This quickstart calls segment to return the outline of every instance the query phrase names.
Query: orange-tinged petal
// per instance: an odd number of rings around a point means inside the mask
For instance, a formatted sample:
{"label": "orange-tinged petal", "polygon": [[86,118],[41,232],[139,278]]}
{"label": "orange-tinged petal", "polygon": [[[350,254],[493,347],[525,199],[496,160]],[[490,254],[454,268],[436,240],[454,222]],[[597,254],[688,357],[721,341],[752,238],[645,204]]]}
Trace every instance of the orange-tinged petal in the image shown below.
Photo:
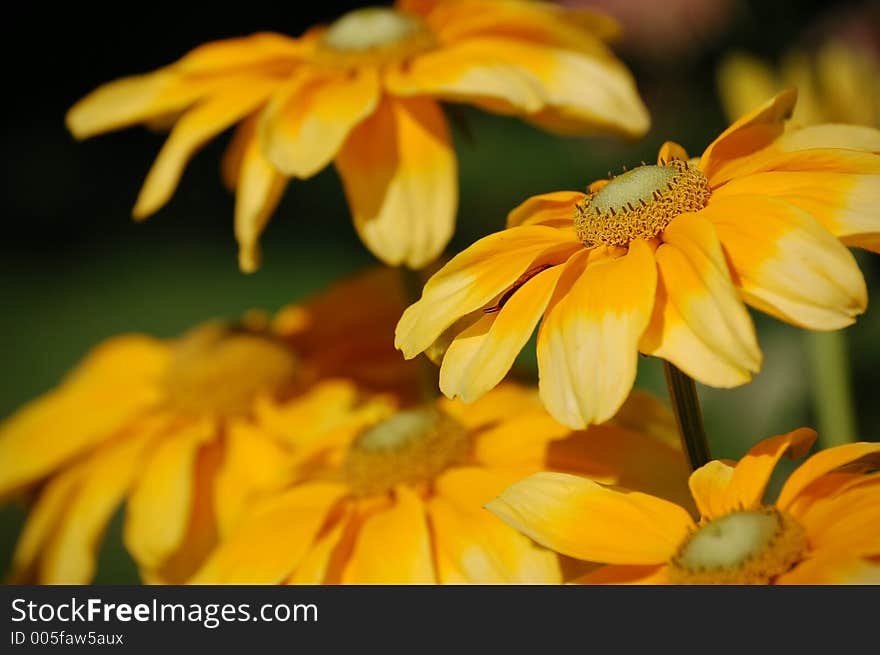
{"label": "orange-tinged petal", "polygon": [[452,235],[458,199],[457,166],[446,120],[439,106],[432,100],[420,98],[406,99],[385,98],[371,117],[362,123],[350,134],[336,161],[358,233],[371,252],[390,265],[404,264],[412,268],[421,268],[440,254]]}
{"label": "orange-tinged petal", "polygon": [[557,422],[542,409],[508,416],[509,419],[515,416],[515,420],[506,420],[495,426],[480,431],[474,446],[474,460],[492,469],[511,470],[520,470],[529,473],[546,468],[549,443],[565,438],[571,434],[571,430]]}
{"label": "orange-tinged petal", "polygon": [[568,264],[539,331],[537,349],[541,399],[552,415],[562,423],[575,429],[610,419],[622,404],[631,390],[636,374],[639,340],[648,324],[653,306],[657,275],[653,253],[646,242],[633,241],[626,255],[616,259],[591,257],[582,273],[575,260]]}
{"label": "orange-tinged petal", "polygon": [[344,536],[353,512],[352,506],[347,506],[343,515],[328,532],[316,540],[309,552],[305,554],[292,576],[287,580],[287,584],[324,584],[328,575],[332,559]]}
{"label": "orange-tinged petal", "polygon": [[243,37],[232,38],[206,43],[192,50],[174,64],[172,68],[194,75],[203,75],[280,62],[289,62],[291,65],[302,56],[307,45],[307,40],[291,38],[281,34],[265,32]]}
{"label": "orange-tinged petal", "polygon": [[716,174],[727,161],[748,155],[765,147],[782,134],[784,129],[784,121],[790,117],[795,105],[797,97],[797,89],[789,89],[780,93],[760,107],[735,122],[710,144],[702,154],[699,167],[714,186]]}
{"label": "orange-tinged petal", "polygon": [[690,490],[701,516],[707,519],[712,519],[726,514],[730,509],[727,504],[726,493],[731,481],[735,467],[720,460],[712,460],[692,473],[689,479]]}
{"label": "orange-tinged petal", "polygon": [[724,494],[724,505],[727,511],[743,508],[748,509],[760,505],[771,475],[780,458],[785,455],[793,459],[801,457],[808,451],[816,438],[816,431],[806,428],[800,428],[791,432],[765,439],[750,449],[748,453],[736,464]]}
{"label": "orange-tinged petal", "polygon": [[473,431],[481,431],[504,422],[513,415],[530,414],[537,412],[544,412],[543,407],[540,403],[536,389],[526,387],[510,382],[504,382],[494,389],[491,394],[487,394],[471,404],[465,404],[458,400],[439,399],[438,401],[442,410],[457,420],[463,425]]}
{"label": "orange-tinged petal", "polygon": [[156,404],[161,395],[159,380],[168,362],[169,350],[161,341],[140,335],[113,337],[95,348],[59,387],[25,405],[0,425],[0,497],[36,481],[73,457],[110,438]]}
{"label": "orange-tinged petal", "polygon": [[687,484],[689,469],[686,459],[679,448],[674,448],[637,430],[622,428],[609,423],[589,427],[586,432],[573,434],[564,439],[554,440],[546,446],[545,464],[543,468],[585,476],[598,482],[648,494],[671,501],[686,509],[693,509],[693,503]]}
{"label": "orange-tinged petal", "polygon": [[243,272],[254,272],[260,265],[260,254],[258,240],[280,200],[286,185],[286,179],[265,157],[253,132],[256,128],[252,127],[252,134],[242,154],[242,159],[236,185],[236,192],[234,230],[239,247],[239,266]]}
{"label": "orange-tinged petal", "polygon": [[202,420],[173,430],[159,442],[142,465],[142,469],[130,496],[127,509],[123,535],[126,546],[140,566],[149,570],[159,569],[163,563],[181,544],[186,534],[192,510],[195,493],[195,478],[196,462],[200,448],[215,436],[215,427],[211,420]]}
{"label": "orange-tinged petal", "polygon": [[212,555],[190,581],[191,584],[278,584],[287,578],[302,560],[335,504],[348,492],[345,486],[328,483],[312,483],[297,487],[263,504],[252,512],[231,537],[219,545]]}
{"label": "orange-tinged petal", "polygon": [[849,472],[866,470],[872,467],[880,467],[880,443],[859,442],[826,449],[815,454],[808,459],[789,476],[781,491],[776,503],[779,507],[786,508],[796,500],[799,494],[820,477],[836,471],[844,470]]}
{"label": "orange-tinged petal", "polygon": [[689,157],[685,149],[678,143],[671,141],[666,141],[661,147],[658,153],[657,161],[658,165],[663,165],[670,161],[675,160],[688,161]]}
{"label": "orange-tinged petal", "polygon": [[368,518],[361,527],[351,556],[342,578],[343,584],[434,584],[436,580],[431,550],[431,536],[428,530],[425,505],[408,487],[400,486],[395,491],[395,504],[388,509],[377,512]]}
{"label": "orange-tinged petal", "polygon": [[719,189],[714,195],[716,200],[723,197],[742,195],[765,195],[781,199],[809,213],[846,245],[863,247],[880,252],[880,216],[876,210],[880,202],[880,174],[864,175],[821,172],[792,172],[775,171],[755,174],[732,180]]}
{"label": "orange-tinged petal", "polygon": [[208,141],[250,113],[263,103],[278,84],[274,80],[258,79],[236,80],[228,82],[217,94],[188,110],[176,123],[146,178],[133,211],[135,218],[144,218],[155,212],[169,200],[178,183],[184,168],[195,152]]}
{"label": "orange-tinged petal", "polygon": [[465,403],[471,402],[498,384],[511,368],[517,355],[529,339],[548,304],[564,267],[556,266],[536,275],[515,291],[499,312],[488,314],[457,336],[447,350],[440,371],[440,389],[448,397],[460,396]]}
{"label": "orange-tinged petal", "polygon": [[500,496],[488,504],[487,508],[511,525],[539,543],[560,553],[584,560],[615,564],[661,564],[670,558],[693,526],[693,521],[684,509],[672,503],[646,494],[615,491],[582,477],[559,473],[544,473],[532,475],[506,489]]}
{"label": "orange-tinged petal", "polygon": [[439,580],[442,584],[558,584],[561,580],[558,558],[554,553],[536,546],[531,540],[505,524],[481,506],[505,488],[512,481],[510,476],[475,467],[452,470],[438,479],[436,495],[429,501],[428,509],[435,546]]}
{"label": "orange-tinged petal", "polygon": [[713,222],[732,269],[734,280],[749,304],[778,318],[808,329],[827,330],[841,328],[854,322],[856,316],[864,311],[867,301],[865,281],[851,253],[808,213],[782,200],[758,195],[714,197],[703,213]]}
{"label": "orange-tinged petal", "polygon": [[818,556],[824,550],[845,550],[848,554],[880,557],[880,484],[873,483],[855,486],[840,493],[833,497],[815,502],[810,507],[796,515],[796,519],[806,529],[808,541]]}
{"label": "orange-tinged petal", "polygon": [[575,204],[585,198],[585,194],[581,192],[567,191],[560,191],[530,197],[511,211],[507,218],[507,227],[511,228],[520,225],[535,225],[540,224],[555,227],[568,227],[572,226],[575,214]]}
{"label": "orange-tinged petal", "polygon": [[572,581],[572,584],[591,585],[624,584],[651,585],[670,584],[668,577],[666,565],[607,565],[590,572]]}
{"label": "orange-tinged petal", "polygon": [[545,263],[557,264],[565,261],[572,252],[583,248],[572,232],[543,226],[520,226],[492,234],[478,241],[452,259],[426,283],[420,300],[405,310],[396,329],[395,345],[409,359],[428,348],[455,320],[485,305],[508,288],[544,254],[551,253],[556,255]]}
{"label": "orange-tinged petal", "polygon": [[849,584],[860,585],[869,584],[873,585],[880,584],[880,566],[877,562],[838,550],[826,553],[820,553],[802,562],[789,572],[778,577],[774,584],[787,585],[838,585]]}
{"label": "orange-tinged petal", "polygon": [[317,173],[332,161],[353,129],[375,111],[380,98],[378,74],[375,69],[363,68],[350,74],[322,75],[304,72],[275,94],[261,115],[259,132],[261,145],[267,157],[275,167],[288,176],[307,178]]}
{"label": "orange-tinged petal", "polygon": [[693,378],[716,387],[732,387],[748,382],[752,374],[760,370],[762,358],[751,319],[734,286],[720,245],[712,224],[700,214],[685,214],[674,219],[662,234],[663,243],[655,252],[659,273],[658,294],[651,323],[640,342],[641,351],[668,360]]}
{"label": "orange-tinged petal", "polygon": [[554,48],[507,37],[485,36],[467,40],[417,57],[407,69],[390,72],[385,83],[392,93],[402,95],[430,94],[444,100],[477,104],[491,111],[522,114],[524,118],[554,131],[582,134],[597,131],[613,131],[633,136],[642,135],[649,128],[649,116],[639,97],[631,75],[621,63],[607,56]]}

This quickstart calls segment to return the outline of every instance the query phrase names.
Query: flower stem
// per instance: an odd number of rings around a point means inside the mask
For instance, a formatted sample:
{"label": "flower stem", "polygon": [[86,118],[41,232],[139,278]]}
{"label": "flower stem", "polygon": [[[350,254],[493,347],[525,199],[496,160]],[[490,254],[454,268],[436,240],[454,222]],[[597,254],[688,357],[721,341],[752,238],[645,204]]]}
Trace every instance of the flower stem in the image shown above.
{"label": "flower stem", "polygon": [[[418,367],[418,384],[419,396],[426,404],[435,400],[439,397],[439,370],[425,354],[420,354],[417,359]],[[405,303],[407,306],[413,304],[421,297],[424,281],[420,271],[401,266],[398,270]]]}
{"label": "flower stem", "polygon": [[807,341],[811,367],[811,382],[813,401],[821,446],[826,448],[856,441],[858,433],[854,410],[847,343],[845,333],[841,331],[831,332],[807,332]]}
{"label": "flower stem", "polygon": [[711,455],[703,423],[702,413],[694,381],[687,375],[671,363],[664,360],[664,371],[676,421],[684,450],[688,457],[692,470],[696,470],[710,461]]}

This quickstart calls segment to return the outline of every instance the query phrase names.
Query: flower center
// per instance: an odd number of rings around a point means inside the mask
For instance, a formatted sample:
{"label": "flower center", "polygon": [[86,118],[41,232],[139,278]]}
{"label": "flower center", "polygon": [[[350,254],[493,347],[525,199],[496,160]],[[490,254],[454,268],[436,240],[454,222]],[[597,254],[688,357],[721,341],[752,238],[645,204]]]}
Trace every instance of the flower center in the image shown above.
{"label": "flower center", "polygon": [[400,412],[361,433],[349,447],[343,467],[345,479],[357,495],[379,494],[392,490],[396,485],[429,482],[452,465],[465,461],[472,451],[471,435],[459,422],[434,407],[423,407]]}
{"label": "flower center", "polygon": [[402,60],[411,55],[431,48],[436,44],[433,35],[421,17],[388,7],[366,7],[349,12],[333,22],[322,36],[319,51],[323,60],[343,65],[364,64],[379,64]]}
{"label": "flower center", "polygon": [[705,523],[687,538],[670,564],[670,581],[680,584],[765,584],[789,570],[802,559],[807,549],[806,534],[802,526],[789,515],[773,507],[765,507],[757,510],[734,512]]}
{"label": "flower center", "polygon": [[220,322],[212,322],[197,327],[183,336],[176,344],[173,357],[165,379],[165,388],[170,402],[183,412],[216,414],[227,416],[246,414],[250,409],[253,398],[260,393],[276,393],[293,382],[299,367],[296,355],[285,345],[268,334],[236,327]]}
{"label": "flower center", "polygon": [[677,216],[683,213],[699,211],[705,206],[711,194],[707,179],[698,169],[681,160],[672,160],[662,165],[644,165],[613,178],[603,187],[576,205],[575,226],[579,238],[588,246],[601,245],[624,246],[636,239],[651,239],[661,231]]}

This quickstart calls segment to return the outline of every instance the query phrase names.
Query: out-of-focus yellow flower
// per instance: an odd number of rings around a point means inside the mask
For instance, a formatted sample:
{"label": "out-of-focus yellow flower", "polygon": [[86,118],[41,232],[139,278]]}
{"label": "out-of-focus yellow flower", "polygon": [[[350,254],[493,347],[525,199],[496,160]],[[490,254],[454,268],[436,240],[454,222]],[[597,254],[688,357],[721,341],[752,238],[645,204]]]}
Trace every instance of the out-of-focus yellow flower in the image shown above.
{"label": "out-of-focus yellow flower", "polygon": [[627,396],[635,379],[638,352],[665,358],[697,380],[719,388],[745,384],[762,363],[754,328],[743,301],[776,317],[807,329],[832,330],[851,324],[867,305],[865,282],[847,244],[880,252],[880,131],[865,127],[823,125],[784,132],[784,122],[795,106],[796,93],[788,90],[733,124],[706,149],[699,160],[689,161],[682,147],[668,141],[660,150],[657,165],[643,165],[612,179],[591,184],[587,193],[561,191],[531,198],[508,215],[508,229],[483,238],[450,261],[426,283],[421,299],[406,310],[396,330],[396,344],[409,358],[438,344],[444,351],[439,386],[445,395],[470,402],[500,382],[542,318],[537,344],[541,397],[555,419],[575,428],[609,419]]}
{"label": "out-of-focus yellow flower", "polygon": [[[311,448],[299,448],[288,488],[252,506],[240,528],[219,546],[190,582],[271,584],[288,583],[559,583],[563,580],[562,564],[556,555],[538,546],[481,508],[509,484],[535,471],[547,469],[580,473],[609,484],[628,485],[688,504],[686,464],[679,450],[648,434],[613,422],[576,434],[549,418],[533,390],[505,383],[471,406],[445,399],[401,409],[357,435],[311,442]],[[669,428],[669,412],[656,416],[647,430],[663,432]]]}
{"label": "out-of-focus yellow flower", "polygon": [[174,126],[143,187],[134,210],[136,218],[145,218],[168,201],[193,151],[229,127],[240,122],[222,166],[226,183],[236,190],[235,228],[242,268],[249,272],[258,266],[257,240],[280,199],[288,177],[309,178],[334,161],[342,179],[356,228],[366,246],[386,263],[420,268],[435,259],[452,236],[457,203],[457,168],[449,131],[438,101],[467,102],[492,112],[518,115],[543,128],[566,133],[614,132],[637,136],[647,131],[649,119],[630,74],[602,42],[617,31],[612,20],[600,14],[523,0],[400,0],[394,7],[357,9],[296,39],[276,34],[264,34],[203,45],[170,66],[146,75],[121,79],[99,88],[70,109],[66,123],[78,139],[138,123],[172,120]]}
{"label": "out-of-focus yellow flower", "polygon": [[793,127],[825,123],[843,123],[880,126],[880,63],[872,51],[833,38],[817,50],[813,57],[802,51],[792,51],[785,56],[779,68],[775,70],[767,63],[747,53],[733,53],[723,61],[718,73],[718,84],[723,106],[731,119],[741,115],[751,107],[784,88],[794,86],[798,88],[799,100],[791,119]]}
{"label": "out-of-focus yellow flower", "polygon": [[[25,406],[0,425],[0,498],[33,491],[36,497],[14,556],[12,580],[48,583],[86,583],[91,579],[102,533],[119,504],[127,498],[124,540],[147,581],[180,582],[190,575],[208,549],[236,523],[242,506],[286,479],[272,465],[298,444],[338,432],[355,431],[383,411],[388,402],[364,390],[384,390],[410,397],[417,387],[412,369],[391,346],[389,335],[402,303],[388,286],[393,271],[384,271],[345,282],[309,303],[284,309],[273,319],[251,312],[238,324],[209,322],[172,341],[140,335],[118,336],[102,343],[56,388]],[[243,466],[255,467],[245,481],[236,476]],[[376,313],[357,312],[353,309],[366,303]],[[346,370],[357,383],[337,378]],[[344,358],[354,358],[347,370]]]}
{"label": "out-of-focus yellow flower", "polygon": [[853,443],[815,453],[789,476],[774,504],[763,501],[769,477],[781,456],[802,457],[816,438],[812,430],[802,429],[762,441],[734,466],[716,459],[692,473],[689,485],[701,517],[696,523],[687,509],[651,495],[607,487],[582,477],[550,472],[538,473],[513,485],[488,504],[488,508],[511,525],[550,549],[576,558],[610,564],[584,576],[579,581],[588,584],[813,584],[880,583],[880,473],[865,473],[880,467],[880,443]]}

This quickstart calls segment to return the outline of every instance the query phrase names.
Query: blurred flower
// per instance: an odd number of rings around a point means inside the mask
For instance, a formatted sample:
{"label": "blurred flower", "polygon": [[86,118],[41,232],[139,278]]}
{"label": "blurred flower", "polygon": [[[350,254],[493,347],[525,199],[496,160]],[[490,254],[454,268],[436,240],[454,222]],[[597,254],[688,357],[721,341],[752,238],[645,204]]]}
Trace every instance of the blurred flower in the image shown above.
{"label": "blurred flower", "polygon": [[[673,429],[668,411],[640,422],[640,431],[633,430],[630,417],[621,425],[612,422],[575,435],[551,419],[542,408],[534,390],[505,383],[471,406],[445,399],[400,410],[356,435],[311,442],[312,448],[300,448],[289,487],[251,507],[239,529],[215,551],[191,581],[198,584],[368,583],[561,583],[563,562],[482,509],[482,505],[522,476],[545,468],[579,473],[610,484],[623,484],[689,503],[686,487],[687,467],[681,452],[649,434]],[[637,396],[636,412],[657,402]]]}
{"label": "blurred flower", "polygon": [[[142,335],[115,336],[101,344],[55,389],[25,406],[0,425],[0,497],[35,490],[36,498],[14,556],[12,580],[48,583],[87,583],[92,577],[102,533],[121,501],[128,499],[123,537],[146,581],[179,582],[189,576],[204,554],[236,521],[240,510],[254,496],[286,479],[269,465],[290,447],[338,431],[355,430],[385,408],[388,402],[366,391],[390,391],[409,398],[417,388],[412,369],[391,346],[389,335],[402,305],[386,285],[394,271],[383,271],[349,280],[310,302],[282,310],[273,320],[252,311],[237,324],[210,321],[171,341]],[[242,466],[254,465],[259,472],[242,481],[235,476]],[[348,313],[361,304],[368,304],[376,313],[361,312],[362,323]],[[348,371],[355,382],[333,378],[345,372],[344,357],[354,358]]]}
{"label": "blurred flower", "polygon": [[385,263],[420,268],[438,257],[453,233],[457,201],[456,162],[446,120],[437,101],[467,102],[493,112],[518,115],[541,127],[564,133],[613,132],[641,136],[650,122],[629,72],[602,43],[617,27],[603,15],[521,0],[400,0],[394,8],[366,8],[349,12],[327,27],[317,27],[295,39],[271,33],[203,45],[170,66],[146,75],[121,79],[99,88],[69,110],[66,123],[78,139],[137,123],[166,122],[175,126],[145,182],[134,210],[136,218],[145,218],[168,201],[193,151],[229,127],[240,122],[222,165],[226,183],[237,190],[235,224],[242,269],[252,272],[259,264],[257,240],[280,199],[287,177],[308,178],[335,161],[360,238]]}
{"label": "blurred flower", "polygon": [[791,120],[792,125],[799,126],[827,123],[844,123],[880,126],[880,63],[871,49],[837,40],[832,40],[820,47],[813,57],[802,51],[793,51],[787,54],[778,70],[752,55],[741,53],[731,54],[723,61],[718,74],[719,89],[723,105],[729,117],[735,117],[786,87],[794,86],[798,88],[799,99]]}
{"label": "blurred flower", "polygon": [[653,0],[558,0],[559,4],[569,7],[604,11],[621,22],[623,29],[621,51],[652,63],[678,59],[708,47],[728,25],[735,13],[737,3],[733,0],[667,0],[660,2]]}
{"label": "blurred flower", "polygon": [[627,396],[635,378],[638,352],[667,359],[693,378],[718,388],[745,384],[762,363],[754,328],[743,301],[776,317],[807,329],[832,330],[851,324],[867,303],[864,279],[846,244],[880,251],[880,132],[870,128],[826,124],[783,133],[785,119],[794,108],[796,94],[789,90],[733,124],[708,147],[698,161],[689,161],[682,147],[669,141],[661,148],[657,165],[644,165],[610,180],[593,183],[586,193],[562,191],[531,198],[508,215],[508,229],[481,239],[453,259],[427,282],[421,299],[406,310],[397,327],[396,344],[410,358],[439,342],[444,350],[439,386],[445,395],[471,402],[501,380],[543,316],[537,344],[541,397],[555,419],[575,428],[609,419]]}
{"label": "blurred flower", "polygon": [[690,488],[701,518],[695,523],[687,509],[651,495],[610,488],[581,477],[557,473],[538,473],[513,485],[488,504],[488,508],[511,525],[551,549],[576,558],[610,564],[583,576],[578,582],[589,584],[811,584],[880,583],[880,473],[865,473],[880,466],[880,444],[855,443],[829,449],[813,455],[789,476],[774,504],[765,504],[763,498],[770,475],[781,456],[802,457],[816,438],[812,430],[802,429],[762,441],[734,466],[719,460],[712,461],[690,475]]}

